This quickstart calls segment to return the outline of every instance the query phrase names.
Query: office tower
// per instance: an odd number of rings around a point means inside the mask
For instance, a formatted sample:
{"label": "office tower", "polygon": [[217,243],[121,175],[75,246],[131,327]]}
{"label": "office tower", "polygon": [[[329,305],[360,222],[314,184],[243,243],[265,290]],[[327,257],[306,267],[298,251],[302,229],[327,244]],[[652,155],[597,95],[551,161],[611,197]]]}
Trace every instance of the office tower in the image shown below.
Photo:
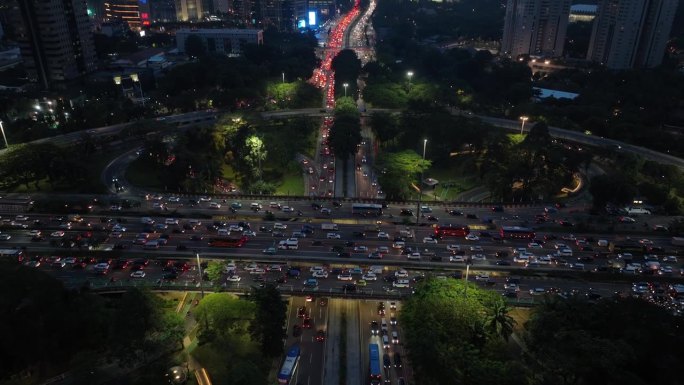
{"label": "office tower", "polygon": [[523,55],[562,56],[570,8],[571,0],[508,0],[505,19],[501,51],[505,55],[516,57]]}
{"label": "office tower", "polygon": [[105,21],[115,21],[119,20],[125,22],[131,30],[140,30],[141,26],[146,25],[150,25],[150,8],[147,0],[109,0],[104,3],[105,11]]}
{"label": "office tower", "polygon": [[16,38],[20,48],[29,79],[38,83],[44,90],[57,86],[62,82],[77,78],[95,68],[95,53],[91,28],[91,22],[87,13],[86,0],[17,0],[17,6],[18,16],[14,18]]}
{"label": "office tower", "polygon": [[655,67],[661,64],[679,0],[600,0],[586,59],[600,63],[612,69],[649,68]]}
{"label": "office tower", "polygon": [[149,0],[150,6],[150,19],[153,21],[158,21],[165,22],[176,21],[176,4],[174,0]]}
{"label": "office tower", "polygon": [[176,12],[178,21],[194,21],[202,19],[204,13],[203,10],[203,0],[176,0]]}

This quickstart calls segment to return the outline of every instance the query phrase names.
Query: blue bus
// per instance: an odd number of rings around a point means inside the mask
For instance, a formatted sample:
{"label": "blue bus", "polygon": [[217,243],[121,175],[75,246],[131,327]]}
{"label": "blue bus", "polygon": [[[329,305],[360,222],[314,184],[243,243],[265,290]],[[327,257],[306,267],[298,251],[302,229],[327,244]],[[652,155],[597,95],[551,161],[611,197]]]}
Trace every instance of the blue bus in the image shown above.
{"label": "blue bus", "polygon": [[382,376],[380,363],[379,346],[376,344],[369,344],[370,369],[370,384],[375,385],[380,384],[382,380]]}
{"label": "blue bus", "polygon": [[379,216],[383,214],[383,209],[381,204],[354,203],[352,206],[352,215],[375,216]]}
{"label": "blue bus", "polygon": [[284,362],[278,375],[278,383],[285,385],[289,385],[295,373],[297,368],[300,355],[300,349],[298,345],[295,345],[291,347],[286,356]]}

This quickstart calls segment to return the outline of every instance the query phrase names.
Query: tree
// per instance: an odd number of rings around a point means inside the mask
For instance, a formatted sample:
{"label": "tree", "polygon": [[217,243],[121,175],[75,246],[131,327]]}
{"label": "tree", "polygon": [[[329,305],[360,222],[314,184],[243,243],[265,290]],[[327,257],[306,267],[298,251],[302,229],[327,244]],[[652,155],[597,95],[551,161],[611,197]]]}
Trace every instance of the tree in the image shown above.
{"label": "tree", "polygon": [[418,155],[415,151],[407,150],[407,151],[392,153],[388,152],[382,154],[377,163],[384,171],[379,177],[379,182],[382,186],[388,198],[393,199],[406,199],[409,195],[411,184],[417,180],[418,174],[422,173],[430,167],[432,163],[430,160],[422,159],[422,156]]}
{"label": "tree", "polygon": [[358,118],[346,117],[340,117],[335,119],[330,131],[329,139],[330,147],[334,150],[335,154],[345,161],[350,156],[356,154],[357,150],[357,145],[362,141],[360,123]]}
{"label": "tree", "polygon": [[361,62],[354,50],[350,49],[343,49],[334,57],[331,63],[331,67],[335,72],[335,78],[336,94],[344,94],[343,84],[346,83],[353,89],[355,89],[356,81],[359,76],[361,69]]}
{"label": "tree", "polygon": [[210,281],[216,283],[221,278],[225,268],[225,263],[222,261],[212,261],[214,260],[208,262],[207,267],[203,271],[207,276]]}
{"label": "tree", "polygon": [[253,176],[258,179],[261,179],[262,171],[261,163],[267,158],[267,152],[262,139],[254,135],[248,137],[245,141],[245,153],[243,158],[245,162],[247,162],[251,168]]}
{"label": "tree", "polygon": [[186,38],[185,45],[185,50],[187,55],[191,58],[200,58],[206,55],[206,48],[202,39],[197,35],[190,35]]}
{"label": "tree", "polygon": [[287,304],[282,298],[280,293],[275,286],[269,284],[261,288],[253,288],[249,299],[254,302],[256,306],[255,316],[250,325],[250,332],[254,340],[258,341],[262,353],[268,357],[275,357],[283,353],[283,339],[287,337],[284,331],[286,318]]}
{"label": "tree", "polygon": [[619,206],[623,206],[631,202],[636,194],[636,190],[633,182],[629,180],[626,176],[616,173],[599,175],[592,178],[590,182],[589,191],[593,198],[593,204],[594,208],[600,209],[604,208],[606,204],[611,203]]}
{"label": "tree", "polygon": [[400,131],[397,120],[391,113],[385,112],[377,112],[372,115],[370,124],[377,139],[381,145],[385,145],[396,138]]}
{"label": "tree", "polygon": [[515,324],[515,320],[508,314],[509,309],[505,303],[501,302],[495,302],[492,307],[488,309],[489,313],[486,320],[486,326],[490,332],[499,336],[507,342],[513,332],[513,328]]}
{"label": "tree", "polygon": [[223,338],[232,333],[246,331],[251,321],[254,317],[255,306],[252,302],[243,300],[231,294],[225,293],[213,293],[204,297],[195,309],[195,314],[203,333],[209,333]]}

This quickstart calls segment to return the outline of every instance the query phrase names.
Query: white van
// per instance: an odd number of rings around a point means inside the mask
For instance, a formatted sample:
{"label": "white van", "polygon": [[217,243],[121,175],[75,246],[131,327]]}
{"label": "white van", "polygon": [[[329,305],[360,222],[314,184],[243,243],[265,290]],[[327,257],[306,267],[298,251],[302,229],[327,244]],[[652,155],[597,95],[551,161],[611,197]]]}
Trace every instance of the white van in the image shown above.
{"label": "white van", "polygon": [[321,225],[321,229],[324,230],[333,231],[337,231],[338,229],[338,225],[334,223],[324,223],[322,224]]}
{"label": "white van", "polygon": [[262,206],[260,203],[254,202],[250,204],[250,208],[254,210],[259,210],[263,207]]}
{"label": "white van", "polygon": [[298,239],[294,238],[288,238],[290,239],[283,240],[279,242],[278,247],[279,249],[290,250],[298,250]]}
{"label": "white van", "polygon": [[408,288],[409,286],[409,280],[405,279],[400,279],[398,280],[393,282],[393,287],[402,288]]}

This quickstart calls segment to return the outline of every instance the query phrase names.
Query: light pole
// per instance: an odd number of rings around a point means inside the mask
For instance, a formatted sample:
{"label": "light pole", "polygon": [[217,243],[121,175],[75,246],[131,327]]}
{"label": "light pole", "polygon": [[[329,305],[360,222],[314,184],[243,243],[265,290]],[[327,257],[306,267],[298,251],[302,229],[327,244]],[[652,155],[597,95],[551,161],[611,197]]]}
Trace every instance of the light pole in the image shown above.
{"label": "light pole", "polygon": [[344,89],[344,95],[346,98],[347,94],[347,89],[349,85],[348,83],[344,83],[343,85]]}
{"label": "light pole", "polygon": [[282,72],[282,82],[284,85],[285,81],[285,74],[286,73]]}
{"label": "light pole", "polygon": [[[416,225],[418,225],[420,221],[421,211],[422,191],[422,187],[423,173],[421,170],[420,177],[418,183],[419,193],[419,197],[417,206],[416,221]],[[425,160],[427,139],[424,139],[423,144],[423,152],[422,159]]]}
{"label": "light pole", "polygon": [[412,71],[408,71],[407,73],[408,81],[408,90],[410,93],[411,87],[411,81],[414,74]]}
{"label": "light pole", "polygon": [[522,123],[521,124],[521,130],[520,134],[522,135],[524,131],[525,122],[529,120],[529,117],[525,116],[522,116],[518,119],[520,119]]}
{"label": "light pole", "polygon": [[3,139],[5,144],[5,148],[7,148],[9,147],[7,139],[5,133],[2,120],[0,120],[0,131],[2,134]]}
{"label": "light pole", "polygon": [[199,276],[199,282],[201,293],[201,298],[205,297],[204,296],[203,283],[203,276],[201,266],[200,258],[199,253],[196,253],[197,264],[198,268]]}

